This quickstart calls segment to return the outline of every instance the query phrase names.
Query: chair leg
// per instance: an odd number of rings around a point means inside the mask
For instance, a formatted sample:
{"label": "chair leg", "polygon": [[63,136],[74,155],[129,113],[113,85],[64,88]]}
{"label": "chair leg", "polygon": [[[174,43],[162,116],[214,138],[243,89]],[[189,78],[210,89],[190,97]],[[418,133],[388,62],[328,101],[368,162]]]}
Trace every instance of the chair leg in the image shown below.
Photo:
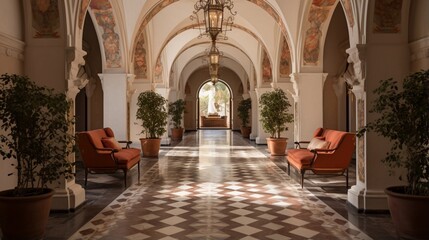
{"label": "chair leg", "polygon": [[347,167],[346,172],[346,190],[348,190],[349,182],[349,170]]}
{"label": "chair leg", "polygon": [[88,170],[89,169],[85,168],[85,183],[84,184],[86,188],[87,185],[87,180],[88,174]]}
{"label": "chair leg", "polygon": [[124,185],[126,189],[127,187],[127,170],[125,169],[123,169],[124,173]]}
{"label": "chair leg", "polygon": [[301,188],[303,188],[304,180],[305,170],[302,170],[301,173]]}
{"label": "chair leg", "polygon": [[140,184],[140,160],[138,163],[138,181]]}
{"label": "chair leg", "polygon": [[287,162],[288,170],[288,175],[290,175],[290,164],[291,163]]}

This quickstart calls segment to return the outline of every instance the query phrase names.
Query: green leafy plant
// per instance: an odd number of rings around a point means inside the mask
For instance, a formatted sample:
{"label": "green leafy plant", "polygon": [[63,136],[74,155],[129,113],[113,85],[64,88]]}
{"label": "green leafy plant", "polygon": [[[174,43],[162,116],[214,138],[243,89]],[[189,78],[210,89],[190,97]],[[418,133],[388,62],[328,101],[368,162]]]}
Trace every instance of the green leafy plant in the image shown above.
{"label": "green leafy plant", "polygon": [[262,94],[259,101],[261,110],[261,116],[260,121],[262,122],[262,126],[265,131],[269,133],[272,138],[279,138],[282,131],[288,131],[286,124],[293,122],[293,114],[289,113],[289,109],[291,105],[286,95],[282,89],[277,88],[273,91],[267,92]]}
{"label": "green leafy plant", "polygon": [[251,100],[249,97],[248,99],[244,99],[239,102],[237,110],[238,110],[238,116],[241,120],[242,124],[243,127],[247,127],[247,126],[249,122],[250,115],[249,111],[251,108]]}
{"label": "green leafy plant", "polygon": [[171,118],[173,122],[174,128],[179,128],[181,127],[181,123],[183,116],[184,111],[185,113],[185,102],[183,99],[179,99],[174,102],[170,103],[169,102],[168,114],[171,115]]}
{"label": "green leafy plant", "polygon": [[[367,124],[367,126],[358,132],[358,137],[362,136],[366,131],[373,131],[380,135],[389,139],[392,143],[390,150],[382,160],[390,169],[391,175],[397,167],[401,169],[406,168],[406,179],[408,184],[405,190],[407,194],[429,196],[429,70],[414,73],[406,77],[402,84],[392,79],[382,80],[379,87],[374,90],[374,94],[377,96],[370,112],[379,114],[377,119]],[[402,176],[398,176],[402,180]]]}
{"label": "green leafy plant", "polygon": [[166,108],[167,101],[164,97],[159,94],[152,91],[146,91],[139,94],[137,103],[138,109],[136,114],[136,118],[142,121],[142,127],[144,128],[142,132],[146,134],[146,138],[158,138],[163,135],[166,131],[165,127],[167,123],[167,119],[168,115]]}
{"label": "green leafy plant", "polygon": [[0,154],[4,160],[17,161],[12,164],[17,170],[17,183],[13,195],[17,196],[34,195],[42,192],[47,185],[63,176],[67,178],[72,176],[73,164],[66,159],[74,150],[74,136],[71,131],[73,120],[69,115],[70,104],[65,94],[61,93],[54,93],[52,89],[38,86],[27,77],[23,76],[2,74],[0,78],[0,118],[2,133],[0,137]]}

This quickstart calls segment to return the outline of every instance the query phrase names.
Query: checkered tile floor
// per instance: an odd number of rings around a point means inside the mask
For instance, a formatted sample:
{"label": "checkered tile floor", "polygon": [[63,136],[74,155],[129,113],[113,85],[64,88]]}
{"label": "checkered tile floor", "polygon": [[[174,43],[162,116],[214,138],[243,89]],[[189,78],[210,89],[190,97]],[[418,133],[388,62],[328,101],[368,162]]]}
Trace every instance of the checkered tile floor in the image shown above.
{"label": "checkered tile floor", "polygon": [[186,139],[164,155],[158,161],[143,177],[139,184],[133,185],[73,235],[70,239],[160,239],[164,240],[185,239],[244,239],[248,240],[257,239],[370,239],[370,238],[304,188],[300,186],[263,154],[243,141],[238,141],[231,137],[229,131],[213,131],[205,133],[201,132],[193,138]]}

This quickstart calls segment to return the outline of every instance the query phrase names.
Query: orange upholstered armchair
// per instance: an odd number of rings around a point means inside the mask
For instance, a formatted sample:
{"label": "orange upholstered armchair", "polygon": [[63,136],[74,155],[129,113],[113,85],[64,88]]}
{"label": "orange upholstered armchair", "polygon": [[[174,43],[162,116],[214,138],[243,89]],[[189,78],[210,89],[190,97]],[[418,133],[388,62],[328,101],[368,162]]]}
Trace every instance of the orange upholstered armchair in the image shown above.
{"label": "orange upholstered armchair", "polygon": [[[128,141],[122,141],[118,142],[114,137],[113,129],[107,128],[99,129],[77,133],[78,139],[78,145],[81,156],[82,157],[85,170],[85,187],[87,184],[87,179],[88,173],[111,173],[116,171],[119,169],[124,172],[124,183],[126,188],[127,180],[127,172],[136,165],[138,165],[138,179],[140,182],[140,149],[130,148],[128,144],[132,143]],[[120,142],[127,145],[123,148],[120,144]]]}
{"label": "orange upholstered armchair", "polygon": [[[320,128],[315,131],[313,139],[308,142],[297,142],[298,149],[291,149],[287,151],[288,174],[290,175],[290,167],[291,165],[301,173],[301,186],[303,187],[305,171],[310,170],[316,174],[341,174],[346,176],[346,188],[348,188],[348,168],[350,164],[355,147],[355,134],[341,131]],[[302,143],[308,144],[308,148],[302,148]]]}

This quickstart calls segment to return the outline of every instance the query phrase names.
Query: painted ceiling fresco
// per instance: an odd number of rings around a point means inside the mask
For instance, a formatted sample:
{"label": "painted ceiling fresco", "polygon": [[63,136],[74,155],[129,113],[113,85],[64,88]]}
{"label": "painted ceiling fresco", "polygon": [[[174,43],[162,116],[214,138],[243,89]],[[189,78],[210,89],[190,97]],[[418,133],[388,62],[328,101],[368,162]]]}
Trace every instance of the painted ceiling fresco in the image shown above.
{"label": "painted ceiling fresco", "polygon": [[102,37],[106,63],[106,68],[120,68],[122,65],[122,58],[120,50],[120,39],[119,35],[116,31],[116,26],[115,19],[113,14],[112,7],[109,0],[91,0],[90,5],[91,9],[97,21],[98,26],[103,30]]}
{"label": "painted ceiling fresco", "polygon": [[[147,24],[151,21],[153,17],[157,14],[164,8],[173,3],[177,2],[179,0],[165,0],[157,3],[147,14],[141,24],[137,36],[138,36],[134,44],[134,49],[133,53],[134,57],[134,73],[137,78],[147,78],[147,64],[146,53],[147,51],[144,39],[144,30]],[[285,25],[276,11],[264,0],[246,0],[260,7],[266,11],[269,15],[273,17],[280,27],[285,38],[289,45],[289,39],[287,34]],[[163,49],[168,42],[173,38],[182,32],[197,27],[193,24],[182,29],[173,34],[165,43],[161,49]],[[249,33],[255,37],[255,34],[249,30],[237,25],[233,25],[234,28],[239,28]],[[291,59],[293,57],[289,56],[285,58]],[[291,51],[287,51],[288,54],[291,54]],[[259,38],[255,38],[260,42],[261,42]],[[159,62],[159,56],[156,61]],[[266,51],[265,46],[264,47],[264,51]]]}
{"label": "painted ceiling fresco", "polygon": [[333,7],[337,0],[313,0],[308,16],[309,28],[306,30],[303,54],[304,65],[318,65],[321,46],[322,30],[322,25],[328,18]]}

